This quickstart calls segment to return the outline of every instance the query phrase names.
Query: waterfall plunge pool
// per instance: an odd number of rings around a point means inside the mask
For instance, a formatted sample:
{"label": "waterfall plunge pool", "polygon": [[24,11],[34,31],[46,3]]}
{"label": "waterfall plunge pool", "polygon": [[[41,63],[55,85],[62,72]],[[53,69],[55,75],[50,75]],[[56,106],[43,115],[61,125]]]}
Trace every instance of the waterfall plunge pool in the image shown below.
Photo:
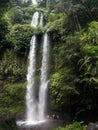
{"label": "waterfall plunge pool", "polygon": [[16,121],[17,126],[21,126],[19,127],[23,126],[26,127],[31,126],[38,125],[46,122],[47,120],[36,121],[26,120],[22,121],[24,120],[18,120],[20,121]]}
{"label": "waterfall plunge pool", "polygon": [[36,121],[20,121],[22,120],[18,121],[17,122],[18,130],[52,130],[50,129],[57,130],[55,129],[59,127],[60,126],[66,127],[64,126],[66,126],[66,122],[62,120],[50,119],[46,119],[48,120]]}

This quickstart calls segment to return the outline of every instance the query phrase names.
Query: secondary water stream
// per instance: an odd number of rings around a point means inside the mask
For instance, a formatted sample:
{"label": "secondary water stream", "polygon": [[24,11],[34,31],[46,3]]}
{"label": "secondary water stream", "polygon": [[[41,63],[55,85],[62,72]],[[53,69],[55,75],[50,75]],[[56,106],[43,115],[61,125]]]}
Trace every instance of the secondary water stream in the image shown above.
{"label": "secondary water stream", "polygon": [[46,105],[47,97],[47,92],[49,80],[48,79],[48,70],[49,66],[48,68],[49,62],[49,39],[47,34],[44,34],[43,41],[43,52],[42,50],[43,54],[42,62],[41,73],[40,82],[39,97],[38,109],[39,115],[39,120],[45,120]]}

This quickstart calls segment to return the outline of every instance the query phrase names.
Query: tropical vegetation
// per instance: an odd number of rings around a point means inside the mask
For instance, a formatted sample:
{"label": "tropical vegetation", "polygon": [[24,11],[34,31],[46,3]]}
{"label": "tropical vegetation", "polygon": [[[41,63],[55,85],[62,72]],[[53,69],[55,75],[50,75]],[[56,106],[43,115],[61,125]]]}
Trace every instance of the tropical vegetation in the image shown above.
{"label": "tropical vegetation", "polygon": [[[22,0],[1,0],[0,3],[0,118],[10,118],[10,115],[14,116],[14,113],[24,112],[25,108],[24,98],[25,96],[26,82],[27,64],[28,64],[27,60],[29,49],[30,40],[32,35],[36,34],[39,40],[45,31],[49,34],[51,43],[50,73],[50,85],[49,92],[50,102],[49,111],[60,115],[60,118],[71,120],[82,120],[86,121],[85,119],[88,112],[90,113],[98,111],[98,1],[96,0],[47,0],[39,1],[37,6],[32,5],[30,0],[27,3]],[[32,16],[35,11],[42,12],[44,16],[44,24],[45,28],[38,26],[36,29],[30,26]],[[65,128],[59,128],[56,130],[80,130],[85,130],[85,126],[75,123],[75,124],[68,126]],[[39,43],[38,50],[39,61],[37,65],[39,67],[41,57],[40,56],[41,51],[39,46],[41,46]],[[36,83],[37,85],[39,82],[39,77],[35,77]],[[37,73],[41,73],[37,66]],[[93,117],[87,120],[93,121]],[[81,115],[85,115],[85,118],[81,117]],[[94,116],[98,116],[96,113]]]}

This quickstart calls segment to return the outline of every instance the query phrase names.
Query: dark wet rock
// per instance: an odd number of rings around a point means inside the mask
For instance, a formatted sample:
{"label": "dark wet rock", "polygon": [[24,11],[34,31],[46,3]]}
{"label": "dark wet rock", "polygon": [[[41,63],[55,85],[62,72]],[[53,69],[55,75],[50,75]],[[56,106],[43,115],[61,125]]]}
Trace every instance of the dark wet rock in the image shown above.
{"label": "dark wet rock", "polygon": [[88,130],[98,130],[98,123],[89,123],[87,129]]}

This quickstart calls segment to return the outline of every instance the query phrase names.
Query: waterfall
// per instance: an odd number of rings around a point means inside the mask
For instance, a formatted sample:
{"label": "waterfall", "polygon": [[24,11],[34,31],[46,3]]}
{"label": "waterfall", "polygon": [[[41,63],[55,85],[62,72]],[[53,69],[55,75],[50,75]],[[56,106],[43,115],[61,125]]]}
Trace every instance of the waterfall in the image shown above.
{"label": "waterfall", "polygon": [[38,5],[37,4],[37,0],[32,0],[32,4]]}
{"label": "waterfall", "polygon": [[35,73],[35,67],[36,59],[35,55],[36,45],[36,36],[33,36],[30,43],[30,47],[29,60],[28,70],[27,79],[27,86],[26,99],[26,103],[27,109],[26,114],[26,118],[29,122],[29,119],[31,121],[32,120],[36,120],[36,104],[35,97],[35,93],[34,89],[35,91],[34,85],[35,85],[34,81]]}
{"label": "waterfall", "polygon": [[[35,35],[33,36],[32,37],[30,44],[29,60],[28,70],[27,77],[27,85],[26,100],[26,104],[27,108],[26,113],[26,119],[28,122],[33,121],[34,121],[38,120],[37,115],[38,111],[37,110],[37,104],[35,92],[35,84],[34,80],[35,76],[36,66],[35,68],[36,62],[36,54],[35,56],[36,52],[36,37]],[[31,26],[36,27],[37,27],[38,24],[39,14],[38,12],[35,12],[32,18],[31,25]],[[41,13],[40,22],[40,26],[44,25],[43,24],[43,16]],[[33,4],[37,4],[36,0],[33,0],[32,2]]]}
{"label": "waterfall", "polygon": [[38,24],[39,13],[37,12],[35,12],[32,18],[31,25],[31,26],[36,27]]}
{"label": "waterfall", "polygon": [[[26,108],[27,106],[26,115],[26,119],[29,123],[29,121],[34,121],[38,119],[36,118],[37,112],[37,105],[36,101],[35,88],[35,80],[34,82],[36,67],[35,68],[36,62],[36,54],[35,56],[36,52],[36,37],[34,34],[34,37],[33,35],[30,43],[30,47],[29,58],[28,57],[29,61],[28,69],[27,78],[27,85],[26,100]],[[31,26],[36,27],[38,24],[39,13],[37,12],[35,12],[32,18],[31,25]]]}
{"label": "waterfall", "polygon": [[42,28],[43,24],[43,14],[41,12],[40,21],[40,25]]}
{"label": "waterfall", "polygon": [[[32,4],[37,5],[37,1],[35,0],[31,0]],[[23,2],[27,2],[26,3],[30,0],[23,0]]]}
{"label": "waterfall", "polygon": [[48,69],[49,55],[49,39],[47,34],[44,34],[43,43],[43,52],[42,50],[43,54],[42,60],[41,75],[40,82],[39,97],[39,105],[38,103],[39,107],[38,109],[39,111],[39,118],[40,120],[44,120],[45,118],[46,103],[47,96],[48,82],[49,84],[48,75]]}
{"label": "waterfall", "polygon": [[[45,121],[46,104],[47,94],[49,80],[48,79],[48,70],[49,54],[49,39],[47,34],[48,33],[44,34],[42,44],[43,42],[42,59],[41,74],[40,79],[40,83],[38,95],[39,99],[36,99],[36,95],[35,80],[36,64],[36,47],[37,39],[36,35],[32,36],[30,43],[30,50],[28,60],[28,67],[27,78],[27,82],[26,99],[26,117],[25,121],[19,121],[18,120],[17,125],[31,125],[39,123]],[[39,12],[35,12],[32,18],[31,24],[32,25],[30,26],[37,27],[39,23],[40,26],[43,26],[43,16],[42,12],[40,16],[40,20],[38,23],[39,16]],[[37,2],[36,0],[32,0],[33,5],[34,4],[37,4]]]}

